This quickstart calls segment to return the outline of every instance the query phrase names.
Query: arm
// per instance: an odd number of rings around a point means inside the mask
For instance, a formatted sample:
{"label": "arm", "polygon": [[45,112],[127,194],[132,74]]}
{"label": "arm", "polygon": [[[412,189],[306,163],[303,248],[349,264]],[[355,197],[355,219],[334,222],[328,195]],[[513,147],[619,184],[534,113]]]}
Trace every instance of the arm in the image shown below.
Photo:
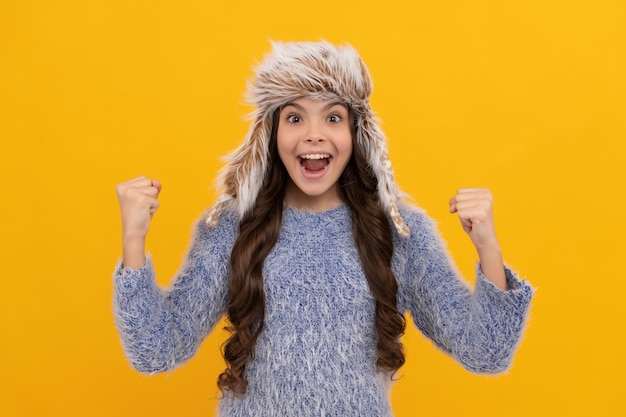
{"label": "arm", "polygon": [[476,269],[477,274],[476,285],[473,291],[462,278],[450,258],[432,220],[421,213],[412,213],[406,216],[410,221],[411,236],[406,239],[399,239],[397,251],[399,256],[397,278],[399,282],[399,305],[410,310],[418,328],[440,348],[451,355],[471,372],[490,373],[501,372],[507,369],[523,333],[527,313],[533,291],[527,283],[520,281],[511,270],[503,266],[501,271],[508,290],[503,291],[483,273],[482,265]]}
{"label": "arm", "polygon": [[[193,356],[201,342],[223,314],[226,304],[228,265],[230,249],[234,240],[234,223],[225,220],[212,229],[199,221],[183,266],[168,289],[162,289],[157,286],[151,258],[144,259],[143,246],[130,248],[130,256],[126,256],[128,247],[124,247],[125,256],[122,264],[117,267],[114,276],[114,295],[113,304],[116,325],[128,359],[137,370],[148,373],[158,372],[173,368]],[[132,226],[132,220],[122,218],[125,226]],[[129,216],[129,212],[122,207],[122,213]],[[140,261],[140,266],[134,269],[135,261]]]}

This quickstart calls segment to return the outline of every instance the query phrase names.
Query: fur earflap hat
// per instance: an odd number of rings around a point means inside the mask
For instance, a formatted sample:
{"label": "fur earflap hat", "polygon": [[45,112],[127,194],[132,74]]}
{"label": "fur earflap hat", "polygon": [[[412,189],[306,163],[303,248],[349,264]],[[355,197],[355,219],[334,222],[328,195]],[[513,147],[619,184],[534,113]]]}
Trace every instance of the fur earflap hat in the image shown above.
{"label": "fur earflap hat", "polygon": [[256,77],[248,86],[248,100],[255,108],[251,115],[252,122],[244,143],[226,157],[227,164],[221,173],[218,182],[225,189],[207,216],[207,225],[216,226],[220,213],[226,208],[235,209],[242,218],[253,207],[265,177],[269,159],[269,145],[274,112],[289,102],[304,97],[323,100],[335,100],[345,103],[353,110],[356,120],[356,140],[378,181],[378,194],[381,205],[387,211],[400,235],[408,237],[409,231],[398,211],[397,202],[401,194],[394,180],[392,167],[388,155],[385,136],[379,127],[369,103],[372,87],[372,82],[367,68],[354,48],[348,45],[335,46],[327,42],[312,42],[290,43],[272,42],[272,51],[256,69]]}

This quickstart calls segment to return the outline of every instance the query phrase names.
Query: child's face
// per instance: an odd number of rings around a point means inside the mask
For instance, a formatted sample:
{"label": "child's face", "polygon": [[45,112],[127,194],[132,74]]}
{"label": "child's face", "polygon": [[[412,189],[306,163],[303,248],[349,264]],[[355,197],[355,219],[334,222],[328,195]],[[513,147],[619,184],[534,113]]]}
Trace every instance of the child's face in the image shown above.
{"label": "child's face", "polygon": [[348,108],[343,104],[332,101],[323,101],[304,98],[300,98],[286,105],[280,112],[277,133],[278,153],[290,177],[285,192],[285,202],[295,208],[319,211],[332,208],[342,203],[337,191],[337,182],[350,158],[352,151],[351,123]]}

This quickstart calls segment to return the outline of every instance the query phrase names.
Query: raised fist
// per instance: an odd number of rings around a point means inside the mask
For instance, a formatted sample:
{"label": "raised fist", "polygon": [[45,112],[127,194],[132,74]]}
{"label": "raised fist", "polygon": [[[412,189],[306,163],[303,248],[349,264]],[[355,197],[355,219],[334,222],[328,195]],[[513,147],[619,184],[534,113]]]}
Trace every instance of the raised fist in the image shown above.
{"label": "raised fist", "polygon": [[158,180],[152,180],[144,176],[141,176],[117,185],[116,190],[120,206],[124,238],[145,238],[148,232],[151,219],[159,206],[158,196],[162,187]]}

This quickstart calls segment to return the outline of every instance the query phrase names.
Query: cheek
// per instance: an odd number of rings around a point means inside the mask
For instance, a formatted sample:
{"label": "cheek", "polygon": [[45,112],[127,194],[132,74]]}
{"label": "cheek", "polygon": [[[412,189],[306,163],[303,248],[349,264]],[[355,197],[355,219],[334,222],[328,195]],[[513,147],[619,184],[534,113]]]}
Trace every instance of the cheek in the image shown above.
{"label": "cheek", "polygon": [[352,137],[348,132],[348,134],[343,140],[341,143],[341,152],[347,155],[348,160],[349,159],[352,153],[353,149],[353,144]]}
{"label": "cheek", "polygon": [[284,132],[279,127],[277,133],[277,147],[278,153],[281,159],[282,160],[286,155],[288,151],[288,142],[286,139]]}
{"label": "cheek", "polygon": [[280,124],[277,129],[277,143],[279,147],[285,149],[292,148],[296,141],[298,133],[299,134],[297,129],[292,126],[288,126],[284,127]]}
{"label": "cheek", "polygon": [[286,135],[282,135],[277,137],[277,150],[279,158],[285,168],[291,170],[295,165],[298,161],[294,154],[295,152],[293,144]]}
{"label": "cheek", "polygon": [[278,155],[283,165],[285,166],[287,165],[286,163],[289,155],[279,144],[278,149]]}
{"label": "cheek", "polygon": [[346,147],[346,152],[350,155],[352,154],[353,150],[353,144],[351,139],[350,139]]}

